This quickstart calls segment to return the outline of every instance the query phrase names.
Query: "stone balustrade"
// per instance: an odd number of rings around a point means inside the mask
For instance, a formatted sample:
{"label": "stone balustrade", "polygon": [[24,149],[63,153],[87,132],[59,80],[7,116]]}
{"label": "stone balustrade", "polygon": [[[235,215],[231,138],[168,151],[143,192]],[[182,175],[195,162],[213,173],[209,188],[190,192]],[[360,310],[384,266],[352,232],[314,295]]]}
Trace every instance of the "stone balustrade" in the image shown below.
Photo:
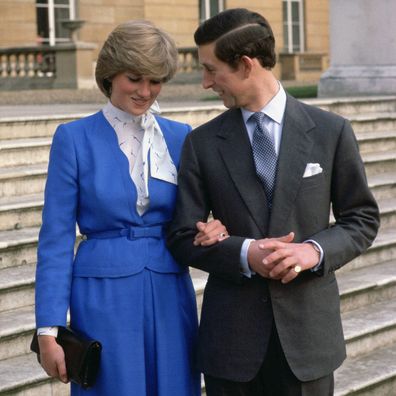
{"label": "stone balustrade", "polygon": [[182,48],[178,48],[179,58],[179,72],[183,73],[187,73],[199,70],[200,67],[198,59],[198,54],[197,47],[180,47]]}
{"label": "stone balustrade", "polygon": [[[96,46],[91,43],[74,42],[53,46],[32,46],[8,48],[0,48],[0,89],[5,90],[45,89],[70,88],[68,89],[89,88],[95,87],[94,70],[94,51]],[[179,49],[179,73],[189,73],[199,70],[197,47],[184,47]]]}
{"label": "stone balustrade", "polygon": [[96,45],[89,43],[71,43],[73,42],[52,46],[31,46],[7,48],[0,48],[0,89],[5,90],[46,89],[71,88],[69,89],[86,88],[90,88],[95,85],[93,73],[93,56]]}
{"label": "stone balustrade", "polygon": [[6,48],[0,49],[0,78],[25,77],[53,77],[56,73],[56,66],[55,62],[56,58],[56,52],[53,47],[46,46],[40,47],[35,46],[33,47],[26,47]]}

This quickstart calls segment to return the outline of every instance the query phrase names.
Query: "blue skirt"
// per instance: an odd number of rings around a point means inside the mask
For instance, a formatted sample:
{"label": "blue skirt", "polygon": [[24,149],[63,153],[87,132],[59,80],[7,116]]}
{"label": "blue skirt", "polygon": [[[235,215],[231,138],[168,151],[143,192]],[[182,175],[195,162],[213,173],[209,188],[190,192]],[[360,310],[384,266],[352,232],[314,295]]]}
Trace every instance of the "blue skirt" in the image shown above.
{"label": "blue skirt", "polygon": [[147,269],[132,276],[117,278],[91,278],[77,277],[73,279],[71,298],[71,324],[72,328],[100,341],[103,347],[99,375],[93,388],[85,390],[75,384],[71,384],[72,396],[84,395],[109,396],[200,396],[200,374],[194,367],[194,352],[198,328],[195,294],[189,273],[185,272],[180,274],[154,272]]}

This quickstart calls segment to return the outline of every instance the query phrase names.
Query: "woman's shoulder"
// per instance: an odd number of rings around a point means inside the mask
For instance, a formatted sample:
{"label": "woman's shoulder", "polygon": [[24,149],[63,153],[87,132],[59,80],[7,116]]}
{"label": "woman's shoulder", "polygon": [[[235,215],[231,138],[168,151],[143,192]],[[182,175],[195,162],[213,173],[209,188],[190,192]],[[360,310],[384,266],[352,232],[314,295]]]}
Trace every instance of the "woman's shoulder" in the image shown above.
{"label": "woman's shoulder", "polygon": [[98,127],[98,123],[104,122],[105,120],[101,111],[91,115],[85,116],[81,118],[66,122],[58,125],[54,135],[54,140],[59,139],[57,140],[70,139],[73,141],[78,141],[88,134],[89,136],[89,131],[95,131]]}
{"label": "woman's shoulder", "polygon": [[73,131],[77,131],[81,129],[85,129],[88,126],[93,125],[104,118],[101,111],[98,112],[87,116],[86,116],[67,122],[60,124],[59,127],[60,129],[70,131],[69,133],[72,133]]}

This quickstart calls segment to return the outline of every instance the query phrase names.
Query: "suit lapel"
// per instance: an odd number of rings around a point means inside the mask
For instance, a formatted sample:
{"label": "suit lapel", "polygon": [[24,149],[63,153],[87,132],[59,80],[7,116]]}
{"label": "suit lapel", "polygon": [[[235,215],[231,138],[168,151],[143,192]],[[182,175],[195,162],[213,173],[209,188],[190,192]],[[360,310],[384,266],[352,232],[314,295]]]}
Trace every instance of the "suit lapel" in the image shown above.
{"label": "suit lapel", "polygon": [[282,137],[278,161],[277,175],[269,231],[270,236],[279,236],[285,232],[284,227],[288,218],[303,178],[304,171],[309,159],[313,144],[308,132],[316,125],[304,110],[300,103],[288,95],[282,133]]}
{"label": "suit lapel", "polygon": [[219,139],[219,149],[221,157],[229,174],[247,207],[262,235],[266,235],[268,224],[268,213],[266,196],[263,188],[256,175],[251,146],[242,116],[239,109],[232,109],[227,112],[222,125],[217,135]]}

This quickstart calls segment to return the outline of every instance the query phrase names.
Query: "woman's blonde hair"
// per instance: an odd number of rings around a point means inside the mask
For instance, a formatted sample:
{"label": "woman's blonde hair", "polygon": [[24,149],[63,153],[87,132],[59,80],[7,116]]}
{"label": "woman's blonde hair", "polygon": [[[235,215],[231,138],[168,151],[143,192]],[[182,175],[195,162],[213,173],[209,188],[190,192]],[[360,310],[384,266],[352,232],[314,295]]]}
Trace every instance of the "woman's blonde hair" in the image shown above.
{"label": "woman's blonde hair", "polygon": [[169,81],[174,75],[177,69],[178,52],[174,41],[169,35],[160,29],[154,26],[151,22],[143,20],[132,20],[119,25],[111,32],[100,51],[97,62],[95,74],[97,84],[101,91],[109,98],[111,94],[111,81],[114,76],[120,73],[128,71],[138,76],[148,76],[163,82]]}

